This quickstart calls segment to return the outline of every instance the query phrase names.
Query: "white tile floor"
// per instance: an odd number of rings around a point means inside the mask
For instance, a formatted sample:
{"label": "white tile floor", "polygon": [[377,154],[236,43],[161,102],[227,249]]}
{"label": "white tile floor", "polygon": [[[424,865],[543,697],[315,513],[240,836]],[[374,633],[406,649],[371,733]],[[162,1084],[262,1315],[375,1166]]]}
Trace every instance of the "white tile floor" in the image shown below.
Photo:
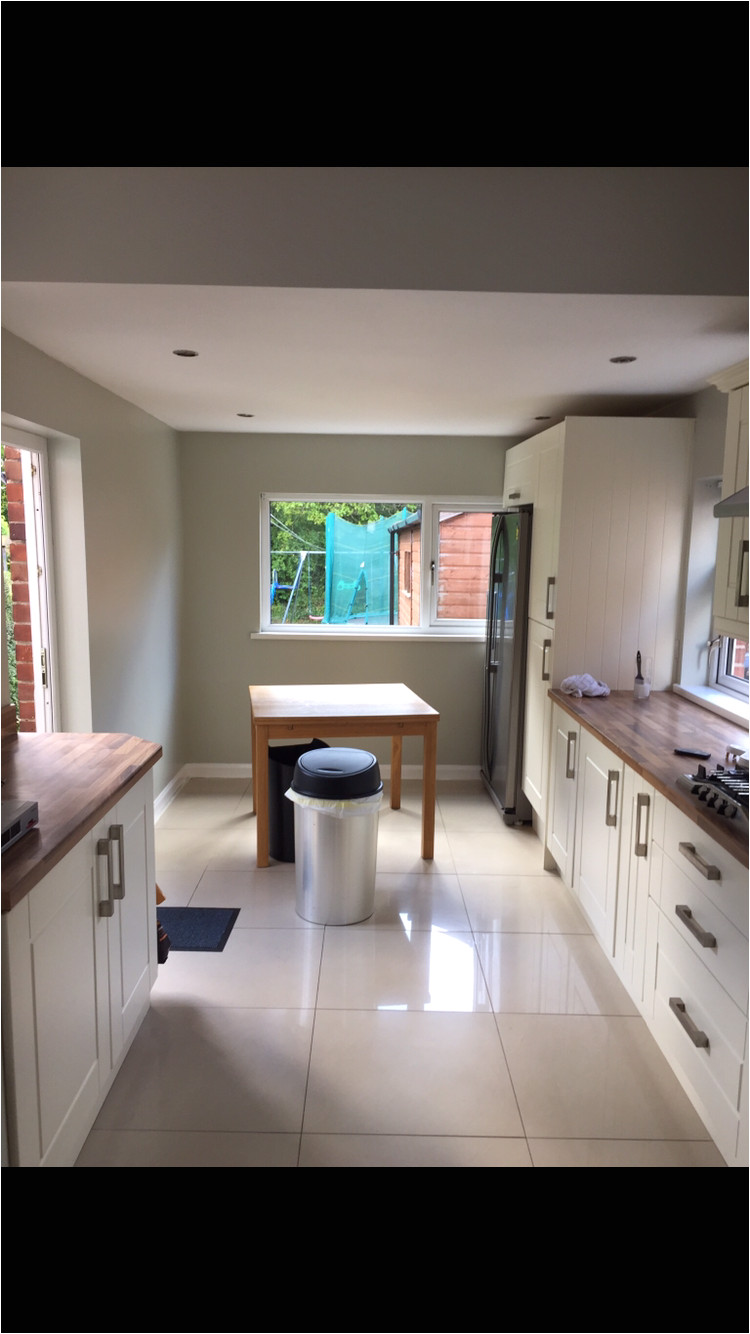
{"label": "white tile floor", "polygon": [[362,925],[315,927],[295,915],[294,864],[255,868],[255,827],[249,785],[242,780],[192,779],[163,815],[156,830],[157,880],[169,904],[241,908],[223,953],[171,953],[152,992],[152,1005],[77,1162],[78,1167],[374,1167],[725,1166],[722,1159],[558,876],[543,871],[541,846],[532,830],[507,828],[480,783],[439,783],[435,861],[420,860],[420,785],[406,782],[401,811],[380,811],[375,915]]}

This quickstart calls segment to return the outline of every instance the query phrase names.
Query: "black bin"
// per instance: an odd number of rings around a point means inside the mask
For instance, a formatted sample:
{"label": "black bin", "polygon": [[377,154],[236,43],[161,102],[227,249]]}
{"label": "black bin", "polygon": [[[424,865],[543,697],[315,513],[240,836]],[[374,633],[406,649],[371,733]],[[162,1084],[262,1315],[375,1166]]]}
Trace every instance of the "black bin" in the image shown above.
{"label": "black bin", "polygon": [[298,759],[308,751],[326,748],[328,743],[315,739],[308,743],[295,745],[269,746],[269,854],[276,861],[295,862],[295,843],[294,806],[286,800],[284,795],[291,785]]}

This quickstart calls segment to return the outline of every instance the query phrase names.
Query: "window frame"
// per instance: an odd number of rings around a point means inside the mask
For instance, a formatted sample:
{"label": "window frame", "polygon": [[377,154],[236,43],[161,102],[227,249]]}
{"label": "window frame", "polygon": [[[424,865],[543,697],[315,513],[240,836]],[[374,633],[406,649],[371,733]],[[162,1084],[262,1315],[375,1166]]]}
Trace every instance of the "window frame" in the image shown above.
{"label": "window frame", "polygon": [[[439,516],[441,511],[472,511],[496,513],[504,507],[501,496],[449,496],[409,492],[308,492],[274,490],[260,493],[259,636],[330,638],[340,636],[350,639],[439,637],[480,639],[484,637],[486,617],[467,620],[437,619],[437,580],[432,577],[437,568]],[[270,505],[275,502],[322,501],[419,506],[421,509],[421,571],[419,595],[420,615],[417,625],[283,625],[271,622],[271,552]]]}
{"label": "window frame", "polygon": [[725,670],[729,657],[735,652],[733,647],[738,637],[722,635],[720,641],[716,658],[716,664],[714,684],[717,690],[723,691],[730,695],[746,700],[750,699],[749,681],[740,679]]}

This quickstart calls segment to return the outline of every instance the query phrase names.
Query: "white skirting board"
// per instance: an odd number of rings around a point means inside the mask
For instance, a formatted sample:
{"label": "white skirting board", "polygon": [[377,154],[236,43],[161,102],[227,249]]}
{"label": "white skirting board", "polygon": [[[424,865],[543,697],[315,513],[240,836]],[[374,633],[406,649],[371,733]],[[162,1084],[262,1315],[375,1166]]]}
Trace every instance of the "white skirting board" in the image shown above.
{"label": "white skirting board", "polygon": [[[178,794],[181,789],[191,778],[242,779],[249,782],[252,777],[252,766],[248,763],[223,764],[219,763],[191,763],[183,766],[175,777],[155,798],[155,820],[158,820]],[[480,780],[480,770],[478,766],[462,765],[437,765],[437,781],[475,782]],[[422,780],[422,767],[418,764],[402,765],[402,780]],[[390,764],[380,764],[381,777],[385,780],[390,779]]]}

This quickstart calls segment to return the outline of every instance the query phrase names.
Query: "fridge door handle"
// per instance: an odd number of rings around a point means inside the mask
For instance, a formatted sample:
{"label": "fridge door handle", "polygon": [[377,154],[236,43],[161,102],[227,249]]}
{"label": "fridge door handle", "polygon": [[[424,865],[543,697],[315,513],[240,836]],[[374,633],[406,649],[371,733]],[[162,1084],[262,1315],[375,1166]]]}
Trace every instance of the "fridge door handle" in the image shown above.
{"label": "fridge door handle", "polygon": [[545,639],[543,642],[542,653],[542,670],[541,677],[542,681],[550,681],[550,674],[548,662],[548,654],[553,642],[549,639]]}

